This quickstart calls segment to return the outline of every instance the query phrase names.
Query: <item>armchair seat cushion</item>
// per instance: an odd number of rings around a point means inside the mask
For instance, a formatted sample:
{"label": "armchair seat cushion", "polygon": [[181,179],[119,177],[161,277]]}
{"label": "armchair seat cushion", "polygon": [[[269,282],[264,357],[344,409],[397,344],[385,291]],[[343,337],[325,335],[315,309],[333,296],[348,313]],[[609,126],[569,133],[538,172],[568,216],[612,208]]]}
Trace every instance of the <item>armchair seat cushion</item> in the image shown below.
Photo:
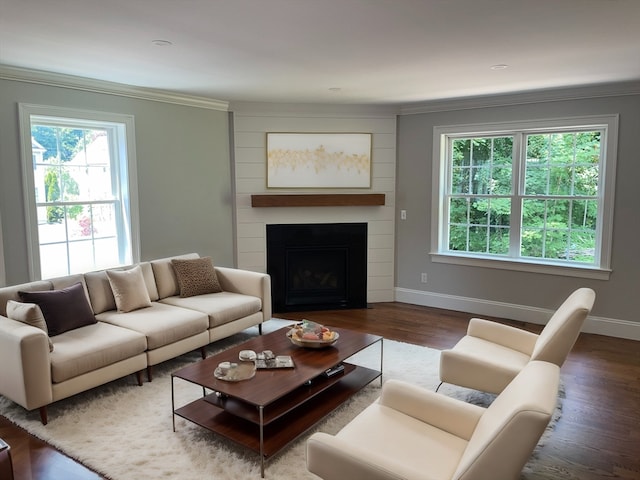
{"label": "armchair seat cushion", "polygon": [[[375,402],[358,415],[355,419],[344,427],[336,436],[340,439],[367,451],[377,459],[386,458],[393,460],[393,464],[387,465],[401,478],[423,478],[426,471],[431,479],[451,479],[467,446],[466,440],[381,404]],[[385,432],[384,436],[379,434]]]}
{"label": "armchair seat cushion", "polygon": [[516,350],[474,336],[464,336],[452,350],[446,350],[441,353],[440,364],[440,374],[443,379],[456,378],[460,385],[471,388],[496,394],[502,391],[530,360],[529,356]]}
{"label": "armchair seat cushion", "polygon": [[94,324],[68,331],[53,338],[55,347],[51,355],[51,366],[52,382],[58,383],[138,355],[145,352],[147,344],[145,336],[137,332],[129,330],[105,323],[99,322]]}

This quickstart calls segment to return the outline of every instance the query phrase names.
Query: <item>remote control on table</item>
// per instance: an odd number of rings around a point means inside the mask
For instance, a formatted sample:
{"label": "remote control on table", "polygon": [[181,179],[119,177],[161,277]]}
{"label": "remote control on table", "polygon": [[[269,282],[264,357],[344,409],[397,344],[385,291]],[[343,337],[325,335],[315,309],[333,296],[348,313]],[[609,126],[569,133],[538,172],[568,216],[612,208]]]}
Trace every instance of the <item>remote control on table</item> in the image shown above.
{"label": "remote control on table", "polygon": [[339,364],[326,370],[323,374],[327,377],[331,377],[338,374],[343,372],[345,368],[343,364]]}

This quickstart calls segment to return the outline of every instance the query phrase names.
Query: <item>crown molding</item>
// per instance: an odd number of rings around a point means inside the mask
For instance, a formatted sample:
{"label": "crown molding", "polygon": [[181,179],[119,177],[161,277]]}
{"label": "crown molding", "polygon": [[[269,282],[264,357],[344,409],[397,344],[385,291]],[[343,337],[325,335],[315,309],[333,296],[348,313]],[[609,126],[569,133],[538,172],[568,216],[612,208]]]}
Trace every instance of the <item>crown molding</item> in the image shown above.
{"label": "crown molding", "polygon": [[[313,109],[318,109],[318,116],[330,115],[334,116],[342,111],[363,116],[386,116],[405,115],[508,106],[555,101],[563,101],[640,94],[640,81],[635,81],[565,88],[540,90],[452,99],[435,100],[403,105],[312,105]],[[304,107],[308,110],[311,105],[235,102],[230,110],[229,102],[215,99],[127,85],[118,83],[56,73],[9,66],[0,64],[0,79],[38,84],[173,104],[223,111],[234,111],[241,114],[268,115],[287,115],[298,112]]]}
{"label": "crown molding", "polygon": [[113,95],[200,108],[224,111],[228,111],[229,103],[224,101],[203,97],[185,95],[167,91],[137,87],[111,82],[49,72],[0,65],[0,79],[45,85],[104,94]]}
{"label": "crown molding", "polygon": [[640,94],[640,81],[584,86],[579,86],[568,88],[539,90],[522,92],[510,94],[491,95],[452,99],[431,101],[405,105],[400,108],[400,115],[404,115],[450,111],[465,110],[480,108],[509,106],[536,103],[585,99],[590,98],[597,98]]}

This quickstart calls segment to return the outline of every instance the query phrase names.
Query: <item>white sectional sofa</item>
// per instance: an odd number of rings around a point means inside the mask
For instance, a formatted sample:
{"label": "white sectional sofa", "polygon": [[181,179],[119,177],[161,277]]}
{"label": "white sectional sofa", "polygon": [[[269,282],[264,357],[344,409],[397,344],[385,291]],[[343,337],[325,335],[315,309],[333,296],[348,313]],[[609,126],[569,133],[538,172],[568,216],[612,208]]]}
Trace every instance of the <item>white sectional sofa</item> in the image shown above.
{"label": "white sectional sofa", "polygon": [[[125,268],[105,270],[0,288],[0,394],[29,410],[38,408],[43,423],[47,424],[47,405],[56,401],[130,374],[136,373],[141,386],[143,369],[151,382],[153,366],[182,354],[199,349],[205,357],[205,345],[253,326],[261,327],[262,322],[271,318],[271,287],[269,275],[245,270],[213,266],[210,258],[193,253],[144,262]],[[220,287],[211,289],[211,282]]]}

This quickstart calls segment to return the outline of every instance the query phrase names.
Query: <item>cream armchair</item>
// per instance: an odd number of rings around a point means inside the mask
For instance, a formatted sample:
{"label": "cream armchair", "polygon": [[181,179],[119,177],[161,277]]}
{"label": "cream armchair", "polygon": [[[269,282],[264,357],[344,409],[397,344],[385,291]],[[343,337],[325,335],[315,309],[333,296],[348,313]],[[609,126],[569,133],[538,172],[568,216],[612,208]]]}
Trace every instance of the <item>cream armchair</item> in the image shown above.
{"label": "cream armchair", "polygon": [[319,432],[312,435],[307,442],[307,469],[325,480],[378,480],[395,479],[418,480],[510,480],[517,479],[550,420],[556,405],[559,380],[559,366],[547,362],[533,361],[526,366],[487,409],[396,380],[389,380],[384,384],[380,398],[357,416],[335,436]]}
{"label": "cream armchair", "polygon": [[500,393],[522,368],[532,360],[540,360],[553,363],[561,367],[577,339],[583,324],[591,309],[595,300],[595,292],[588,288],[580,288],[573,292],[556,311],[539,335],[499,323],[475,318],[470,320],[467,333],[452,349],[442,351],[440,359],[440,381],[496,394]]}

